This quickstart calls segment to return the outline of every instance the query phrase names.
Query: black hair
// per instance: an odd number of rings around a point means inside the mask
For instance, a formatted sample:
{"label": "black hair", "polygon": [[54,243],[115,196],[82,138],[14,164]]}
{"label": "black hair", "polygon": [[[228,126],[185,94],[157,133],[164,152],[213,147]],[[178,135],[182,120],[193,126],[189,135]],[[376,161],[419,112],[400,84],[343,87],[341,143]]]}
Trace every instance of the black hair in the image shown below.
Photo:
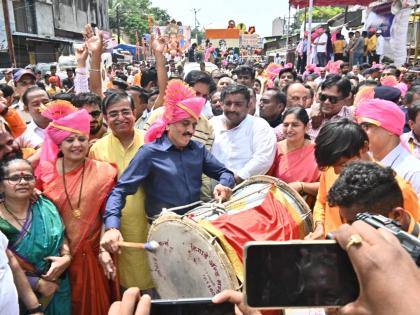
{"label": "black hair", "polygon": [[28,101],[29,103],[28,96],[29,94],[36,91],[44,91],[45,93],[45,90],[40,87],[36,85],[29,87],[24,93],[22,96],[22,101],[25,106],[28,106]]}
{"label": "black hair", "polygon": [[287,73],[288,72],[292,74],[293,76],[293,80],[296,80],[297,78],[297,72],[292,68],[284,68],[280,70],[278,77],[280,78],[283,73]]}
{"label": "black hair", "polygon": [[310,97],[313,99],[315,95],[315,92],[313,88],[308,84],[304,84],[305,88],[309,90],[310,94]]}
{"label": "black hair", "polygon": [[342,69],[347,66],[348,67],[350,67],[350,64],[348,62],[344,62],[340,64],[340,69]]}
{"label": "black hair", "polygon": [[360,151],[368,141],[368,136],[361,126],[354,122],[346,118],[343,118],[336,121],[331,121],[322,127],[315,141],[315,158],[319,168],[322,169],[332,166],[342,157],[351,158],[358,155]]}
{"label": "black hair", "polygon": [[417,118],[418,113],[420,113],[420,101],[416,101],[409,107],[408,108],[408,116],[409,120],[416,121],[416,116]]}
{"label": "black hair", "polygon": [[236,75],[250,75],[253,80],[255,77],[255,69],[247,65],[242,65],[235,69],[233,73]]}
{"label": "black hair", "polygon": [[338,75],[328,75],[321,85],[321,90],[335,86],[337,86],[338,91],[341,93],[342,97],[346,98],[350,95],[351,91],[352,88],[351,83],[347,78],[343,78],[342,76]]}
{"label": "black hair", "polygon": [[403,206],[403,195],[395,176],[395,172],[389,167],[383,167],[377,163],[364,161],[351,162],[343,170],[338,178],[328,192],[328,202],[330,206],[334,206],[350,208],[357,207],[356,211],[363,212],[369,212],[373,214],[381,214],[385,216],[394,208]]}
{"label": "black hair", "polygon": [[51,100],[62,100],[67,101],[73,104],[74,105],[73,101],[74,95],[75,94],[69,93],[57,93],[51,97]]}
{"label": "black hair", "polygon": [[10,160],[6,161],[2,161],[2,163],[0,163],[0,181],[3,181],[6,177],[8,175],[7,168],[13,163],[22,161],[31,167],[32,173],[34,172],[32,164],[27,160],[20,157],[18,158],[14,158]]}
{"label": "black hair", "polygon": [[89,104],[95,104],[101,107],[101,98],[95,93],[89,92],[85,92],[87,93],[80,93],[74,96],[73,101],[73,105],[78,108],[82,108],[84,105]]}
{"label": "black hair", "polygon": [[209,86],[209,94],[213,92],[217,87],[211,75],[205,72],[197,70],[192,70],[187,74],[185,78],[185,82],[191,87],[192,87],[197,83],[201,82],[199,83],[208,84]]}
{"label": "black hair", "polygon": [[139,97],[143,103],[147,103],[149,96],[149,95],[145,89],[139,86],[134,85],[127,87],[127,91],[134,91],[139,93]]}
{"label": "black hair", "polygon": [[107,109],[112,105],[122,100],[127,99],[130,101],[130,106],[133,111],[135,110],[135,105],[133,100],[130,95],[123,91],[115,90],[112,90],[107,92],[105,97],[102,101],[102,111],[106,116],[107,112]]}
{"label": "black hair", "polygon": [[3,96],[6,97],[12,96],[14,93],[14,88],[9,85],[5,83],[1,84],[0,85],[0,89],[3,93]]}
{"label": "black hair", "polygon": [[287,103],[287,98],[285,93],[284,93],[279,89],[269,89],[269,91],[274,91],[273,97],[275,98],[277,104],[281,104],[286,105]]}
{"label": "black hair", "polygon": [[420,86],[418,85],[414,85],[416,86],[412,86],[407,92],[404,98],[406,106],[407,105],[412,103],[414,99],[414,95],[419,94],[420,94]]}
{"label": "black hair", "polygon": [[242,94],[245,98],[248,103],[250,100],[250,93],[247,86],[239,84],[236,85],[229,85],[223,88],[221,95],[221,101],[223,102],[225,98],[227,95],[238,94]]}
{"label": "black hair", "polygon": [[290,107],[286,108],[283,114],[283,118],[291,114],[294,114],[298,120],[302,122],[305,126],[309,123],[309,116],[307,112],[304,108],[300,107]]}
{"label": "black hair", "polygon": [[143,71],[141,76],[140,85],[145,88],[150,82],[154,82],[157,86],[157,80],[158,80],[157,76],[157,72],[155,68],[151,68]]}

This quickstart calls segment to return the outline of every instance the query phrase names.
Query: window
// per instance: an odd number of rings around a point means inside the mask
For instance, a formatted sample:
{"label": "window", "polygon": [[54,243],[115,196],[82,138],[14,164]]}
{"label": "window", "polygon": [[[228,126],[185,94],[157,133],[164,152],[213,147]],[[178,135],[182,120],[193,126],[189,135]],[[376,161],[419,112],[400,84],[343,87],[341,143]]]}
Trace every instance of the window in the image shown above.
{"label": "window", "polygon": [[36,34],[37,30],[36,30],[35,7],[34,0],[27,0],[29,1],[21,0],[14,0],[13,3],[13,8],[15,20],[16,30],[18,32],[29,33]]}

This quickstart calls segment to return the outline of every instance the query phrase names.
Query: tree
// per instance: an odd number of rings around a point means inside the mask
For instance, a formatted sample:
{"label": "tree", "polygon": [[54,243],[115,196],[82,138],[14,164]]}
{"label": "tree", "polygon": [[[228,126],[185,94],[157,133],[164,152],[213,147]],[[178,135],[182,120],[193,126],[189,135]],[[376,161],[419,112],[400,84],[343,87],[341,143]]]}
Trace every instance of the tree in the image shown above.
{"label": "tree", "polygon": [[109,23],[112,30],[118,29],[118,14],[119,16],[119,26],[122,33],[129,35],[131,43],[135,43],[136,39],[135,35],[137,30],[140,38],[144,33],[149,33],[148,16],[152,16],[156,25],[163,25],[170,20],[170,17],[166,10],[156,7],[152,7],[150,0],[109,0]]}
{"label": "tree", "polygon": [[[313,22],[322,22],[326,23],[328,20],[341,13],[344,13],[345,9],[342,7],[323,6],[321,7],[314,7],[313,10]],[[301,9],[296,12],[295,17],[294,23],[291,28],[294,29],[300,29],[300,25],[306,21],[304,21],[305,17],[305,9]],[[309,16],[309,11],[307,8],[307,12],[306,16],[307,20]]]}

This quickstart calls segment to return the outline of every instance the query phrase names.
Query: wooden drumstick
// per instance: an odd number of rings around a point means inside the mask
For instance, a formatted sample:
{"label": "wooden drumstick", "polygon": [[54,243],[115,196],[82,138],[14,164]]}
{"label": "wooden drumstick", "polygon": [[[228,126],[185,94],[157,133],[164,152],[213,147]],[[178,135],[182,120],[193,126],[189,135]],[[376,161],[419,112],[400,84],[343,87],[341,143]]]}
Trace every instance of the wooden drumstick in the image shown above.
{"label": "wooden drumstick", "polygon": [[119,241],[118,244],[119,246],[124,247],[141,249],[145,249],[146,251],[153,252],[160,246],[158,242],[154,241],[152,241],[145,243],[139,243],[131,242]]}

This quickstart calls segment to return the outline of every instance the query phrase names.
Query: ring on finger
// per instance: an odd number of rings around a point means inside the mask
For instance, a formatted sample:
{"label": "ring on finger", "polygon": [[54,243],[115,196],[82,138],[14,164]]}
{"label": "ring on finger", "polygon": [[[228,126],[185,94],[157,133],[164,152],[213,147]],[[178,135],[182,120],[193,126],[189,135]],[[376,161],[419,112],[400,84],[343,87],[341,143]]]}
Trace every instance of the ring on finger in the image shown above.
{"label": "ring on finger", "polygon": [[362,237],[358,234],[352,234],[349,239],[349,240],[346,245],[346,251],[347,251],[353,246],[358,246],[362,245]]}

